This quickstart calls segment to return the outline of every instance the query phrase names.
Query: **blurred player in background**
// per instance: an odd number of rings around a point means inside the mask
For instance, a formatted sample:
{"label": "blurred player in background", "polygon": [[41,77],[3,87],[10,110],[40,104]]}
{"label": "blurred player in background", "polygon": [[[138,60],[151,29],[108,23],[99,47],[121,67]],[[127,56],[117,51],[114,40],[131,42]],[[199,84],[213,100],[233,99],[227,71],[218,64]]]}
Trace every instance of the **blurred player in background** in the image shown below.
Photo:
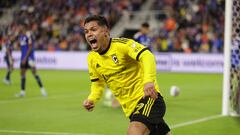
{"label": "blurred player in background", "polygon": [[141,27],[137,33],[135,34],[134,35],[134,39],[141,44],[147,47],[151,50],[152,50],[151,45],[151,39],[148,34],[149,34],[150,30],[150,26],[147,22],[143,22],[145,23],[142,23]]}
{"label": "blurred player in background", "polygon": [[124,38],[110,38],[110,32],[107,20],[101,16],[91,16],[86,19],[84,23],[85,37],[92,50],[88,56],[88,64],[91,83],[91,92],[87,99],[83,103],[84,108],[90,111],[92,111],[97,101],[99,101],[107,84],[107,85],[111,90],[120,103],[126,116],[129,117],[130,121],[127,133],[129,135],[171,135],[170,130],[163,118],[166,108],[165,104],[156,80],[156,64],[154,55],[144,46],[133,40]]}
{"label": "blurred player in background", "polygon": [[34,38],[32,32],[33,31],[28,30],[29,28],[29,24],[21,24],[19,30],[20,28],[19,39],[21,50],[21,61],[20,65],[21,71],[21,89],[20,93],[15,96],[22,97],[26,96],[25,95],[26,74],[27,69],[31,68],[32,73],[34,76],[40,88],[41,92],[43,96],[47,96],[47,94],[44,88],[40,78],[38,74],[37,75],[37,70],[35,64],[34,47]]}
{"label": "blurred player in background", "polygon": [[12,41],[12,36],[9,34],[8,36],[6,35],[3,36],[2,47],[3,45],[3,52],[5,53],[4,58],[5,63],[6,61],[7,68],[7,72],[5,78],[3,80],[4,83],[8,85],[12,84],[11,83],[11,74],[13,70],[13,62],[14,60],[12,56],[12,52],[13,48],[12,43],[13,39]]}
{"label": "blurred player in background", "polygon": [[108,107],[117,108],[121,106],[120,104],[113,94],[109,88],[106,88],[105,93],[103,104]]}

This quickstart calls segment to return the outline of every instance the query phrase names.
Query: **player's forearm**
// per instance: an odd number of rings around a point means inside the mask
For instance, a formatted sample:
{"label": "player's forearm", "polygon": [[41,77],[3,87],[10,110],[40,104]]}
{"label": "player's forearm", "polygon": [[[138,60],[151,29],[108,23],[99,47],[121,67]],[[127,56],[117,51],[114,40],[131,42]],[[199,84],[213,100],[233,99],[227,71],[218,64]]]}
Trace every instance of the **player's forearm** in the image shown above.
{"label": "player's forearm", "polygon": [[31,52],[33,48],[32,49],[32,44],[29,44],[28,48],[29,47],[27,51],[27,53],[25,57],[27,60],[28,58],[29,57]]}
{"label": "player's forearm", "polygon": [[145,51],[142,55],[140,59],[140,63],[141,62],[143,66],[144,78],[144,84],[148,83],[149,82],[154,82],[156,78],[156,64],[154,55],[149,51]]}
{"label": "player's forearm", "polygon": [[11,60],[12,58],[10,49],[7,49],[7,55]]}
{"label": "player's forearm", "polygon": [[100,100],[101,97],[105,88],[105,84],[104,83],[96,82],[92,82],[91,87],[91,92],[89,96],[88,95],[88,99],[94,102],[95,103]]}

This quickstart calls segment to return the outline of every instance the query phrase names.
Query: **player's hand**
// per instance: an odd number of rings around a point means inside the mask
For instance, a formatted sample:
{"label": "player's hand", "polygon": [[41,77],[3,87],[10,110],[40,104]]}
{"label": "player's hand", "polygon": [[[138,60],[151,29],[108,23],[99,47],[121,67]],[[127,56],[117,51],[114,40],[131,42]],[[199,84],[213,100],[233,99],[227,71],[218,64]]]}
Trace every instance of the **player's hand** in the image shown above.
{"label": "player's hand", "polygon": [[146,97],[150,97],[154,99],[157,99],[158,95],[157,91],[155,89],[154,83],[152,82],[148,82],[150,83],[146,83],[144,86],[144,99]]}
{"label": "player's hand", "polygon": [[94,102],[88,99],[86,99],[85,101],[84,99],[83,106],[87,111],[92,111],[94,107]]}
{"label": "player's hand", "polygon": [[25,65],[26,65],[27,61],[27,59],[25,58],[22,60],[22,64]]}

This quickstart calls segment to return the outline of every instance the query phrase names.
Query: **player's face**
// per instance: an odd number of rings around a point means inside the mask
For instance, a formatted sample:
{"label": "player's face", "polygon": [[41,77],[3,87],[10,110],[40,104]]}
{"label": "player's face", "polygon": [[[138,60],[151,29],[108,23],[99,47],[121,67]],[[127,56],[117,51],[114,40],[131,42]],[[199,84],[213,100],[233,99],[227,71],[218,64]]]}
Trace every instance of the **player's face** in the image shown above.
{"label": "player's face", "polygon": [[141,30],[143,34],[148,34],[149,32],[149,28],[147,27],[142,27]]}
{"label": "player's face", "polygon": [[109,40],[109,31],[107,27],[105,26],[99,26],[97,21],[93,21],[86,23],[84,26],[85,33],[85,37],[92,50],[99,53],[104,52],[106,48],[107,48],[109,43],[108,44]]}
{"label": "player's face", "polygon": [[24,34],[26,30],[25,31],[25,26],[21,25],[18,27],[19,32]]}

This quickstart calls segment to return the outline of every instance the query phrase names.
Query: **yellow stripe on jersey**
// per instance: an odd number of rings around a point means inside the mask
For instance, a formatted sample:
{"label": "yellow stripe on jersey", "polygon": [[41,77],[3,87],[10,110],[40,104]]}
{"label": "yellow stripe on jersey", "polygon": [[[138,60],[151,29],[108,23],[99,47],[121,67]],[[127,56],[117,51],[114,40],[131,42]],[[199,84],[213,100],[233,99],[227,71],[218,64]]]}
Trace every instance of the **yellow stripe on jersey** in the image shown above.
{"label": "yellow stripe on jersey", "polygon": [[150,98],[149,97],[147,104],[146,103],[143,111],[143,115],[144,115],[148,117],[149,115],[154,102],[154,99]]}
{"label": "yellow stripe on jersey", "polygon": [[156,100],[152,100],[150,105],[148,106],[150,106],[146,115],[148,117],[150,113],[152,107],[155,101]]}
{"label": "yellow stripe on jersey", "polygon": [[144,109],[142,114],[145,115],[147,108],[149,104],[150,100],[148,99],[147,103],[145,104]]}

